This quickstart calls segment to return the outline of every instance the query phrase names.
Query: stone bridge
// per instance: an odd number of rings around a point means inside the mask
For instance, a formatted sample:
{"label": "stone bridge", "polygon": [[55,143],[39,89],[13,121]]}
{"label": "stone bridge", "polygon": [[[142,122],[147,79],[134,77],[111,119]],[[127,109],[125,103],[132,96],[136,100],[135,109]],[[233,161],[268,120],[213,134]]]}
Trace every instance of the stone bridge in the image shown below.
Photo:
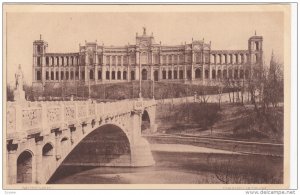
{"label": "stone bridge", "polygon": [[47,183],[57,170],[60,165],[65,164],[95,166],[128,166],[132,167],[149,166],[154,164],[149,144],[141,135],[143,119],[148,119],[147,123],[149,131],[156,132],[155,116],[156,104],[155,100],[137,99],[139,100],[124,100],[116,102],[102,103],[98,103],[91,101],[63,101],[41,102],[21,102],[23,103],[11,102],[7,102],[6,139],[7,144],[6,161],[6,176],[8,184],[25,183]]}

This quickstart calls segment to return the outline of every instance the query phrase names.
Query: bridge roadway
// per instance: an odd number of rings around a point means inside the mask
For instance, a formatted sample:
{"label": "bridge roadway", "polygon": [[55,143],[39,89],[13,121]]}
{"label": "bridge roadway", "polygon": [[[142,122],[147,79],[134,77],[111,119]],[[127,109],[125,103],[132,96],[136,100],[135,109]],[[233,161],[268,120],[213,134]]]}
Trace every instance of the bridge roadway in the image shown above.
{"label": "bridge roadway", "polygon": [[149,144],[141,135],[142,114],[148,114],[150,125],[150,131],[155,132],[157,128],[155,122],[156,101],[151,99],[139,99],[135,100],[124,100],[116,102],[98,103],[91,101],[63,101],[41,102],[7,102],[6,109],[6,140],[7,144],[6,159],[6,178],[7,184],[26,183],[46,183],[51,177],[64,160],[83,139],[92,132],[108,125],[113,126],[121,131],[126,137],[130,146],[130,156],[128,161],[119,163],[122,159],[114,161],[110,166],[129,166],[133,167],[142,166],[149,166],[155,163],[151,153]]}

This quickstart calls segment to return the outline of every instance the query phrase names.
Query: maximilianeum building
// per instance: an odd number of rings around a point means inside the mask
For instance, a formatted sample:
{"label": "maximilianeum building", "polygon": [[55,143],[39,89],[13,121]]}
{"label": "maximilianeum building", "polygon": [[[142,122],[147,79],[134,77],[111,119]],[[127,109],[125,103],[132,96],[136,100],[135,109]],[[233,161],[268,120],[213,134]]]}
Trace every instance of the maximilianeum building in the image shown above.
{"label": "maximilianeum building", "polygon": [[235,82],[240,82],[253,76],[256,69],[262,66],[263,51],[262,47],[263,40],[262,36],[253,36],[248,39],[248,49],[244,50],[213,50],[211,47],[211,42],[207,43],[202,40],[192,40],[192,42],[179,45],[164,45],[155,42],[153,35],[147,35],[145,27],[142,35],[136,34],[136,43],[123,46],[106,46],[97,44],[97,42],[85,42],[85,45],[79,45],[79,51],[71,53],[47,53],[48,43],[41,39],[33,42],[33,84],[38,85],[47,83],[78,82],[86,84],[95,84],[121,82],[128,82],[141,79],[143,80],[166,81],[189,83],[208,85],[212,85],[226,79]]}

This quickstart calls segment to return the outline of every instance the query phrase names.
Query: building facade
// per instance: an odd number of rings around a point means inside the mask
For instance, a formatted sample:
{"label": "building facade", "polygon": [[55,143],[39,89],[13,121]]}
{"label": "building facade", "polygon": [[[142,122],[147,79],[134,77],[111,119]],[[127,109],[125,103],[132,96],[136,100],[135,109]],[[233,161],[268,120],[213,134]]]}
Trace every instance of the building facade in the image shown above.
{"label": "building facade", "polygon": [[195,83],[205,85],[212,85],[226,79],[234,82],[238,82],[252,77],[256,69],[262,66],[263,54],[263,37],[255,35],[248,39],[248,50],[211,50],[211,42],[205,44],[204,40],[193,40],[188,44],[175,45],[169,46],[156,43],[152,34],[148,35],[144,27],[142,36],[136,33],[136,43],[123,46],[106,46],[97,44],[97,42],[85,42],[85,45],[79,45],[79,52],[69,53],[47,53],[48,43],[41,39],[33,42],[33,83],[37,84],[71,82],[81,82],[85,84],[96,84],[116,82],[129,82],[135,80],[143,80],[166,81],[190,83]]}

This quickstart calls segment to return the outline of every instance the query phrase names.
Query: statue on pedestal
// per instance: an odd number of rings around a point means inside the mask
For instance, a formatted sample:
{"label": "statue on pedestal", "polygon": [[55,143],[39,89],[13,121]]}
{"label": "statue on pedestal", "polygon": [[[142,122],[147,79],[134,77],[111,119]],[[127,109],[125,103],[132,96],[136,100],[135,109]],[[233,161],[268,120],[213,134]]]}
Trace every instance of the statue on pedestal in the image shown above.
{"label": "statue on pedestal", "polygon": [[23,89],[23,77],[24,79],[23,73],[21,69],[21,65],[19,63],[19,66],[17,72],[15,73],[16,85],[14,92],[14,101],[25,101],[25,93]]}

